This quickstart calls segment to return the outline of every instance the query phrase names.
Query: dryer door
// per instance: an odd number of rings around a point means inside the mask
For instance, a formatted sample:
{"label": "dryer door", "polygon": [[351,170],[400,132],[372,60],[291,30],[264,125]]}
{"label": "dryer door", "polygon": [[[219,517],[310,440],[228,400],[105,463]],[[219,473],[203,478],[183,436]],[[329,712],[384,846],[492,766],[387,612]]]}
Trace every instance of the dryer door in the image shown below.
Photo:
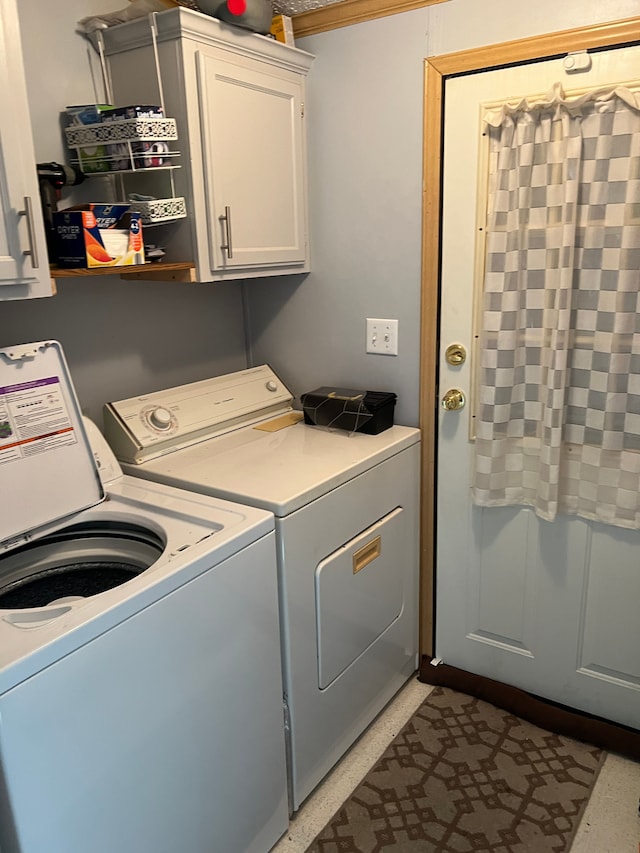
{"label": "dryer door", "polygon": [[364,652],[401,615],[404,599],[401,566],[403,519],[403,508],[396,509],[325,558],[316,568],[315,579],[318,661],[318,681],[320,689],[326,688]]}

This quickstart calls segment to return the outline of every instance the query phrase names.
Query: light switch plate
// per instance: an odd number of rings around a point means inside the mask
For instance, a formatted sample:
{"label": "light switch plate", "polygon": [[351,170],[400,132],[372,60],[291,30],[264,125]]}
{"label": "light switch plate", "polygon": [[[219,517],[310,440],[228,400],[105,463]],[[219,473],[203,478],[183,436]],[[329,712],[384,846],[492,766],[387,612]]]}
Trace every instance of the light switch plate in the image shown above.
{"label": "light switch plate", "polygon": [[398,319],[388,319],[366,318],[366,353],[385,355],[398,355]]}

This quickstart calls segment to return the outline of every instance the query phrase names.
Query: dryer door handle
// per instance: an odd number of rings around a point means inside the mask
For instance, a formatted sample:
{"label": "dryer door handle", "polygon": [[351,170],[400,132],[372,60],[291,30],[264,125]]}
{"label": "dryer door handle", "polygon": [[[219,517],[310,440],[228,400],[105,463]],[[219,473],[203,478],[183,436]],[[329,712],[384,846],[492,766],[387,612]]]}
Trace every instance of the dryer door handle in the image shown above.
{"label": "dryer door handle", "polygon": [[356,574],[367,566],[381,554],[381,536],[379,535],[356,551],[353,555],[353,574]]}

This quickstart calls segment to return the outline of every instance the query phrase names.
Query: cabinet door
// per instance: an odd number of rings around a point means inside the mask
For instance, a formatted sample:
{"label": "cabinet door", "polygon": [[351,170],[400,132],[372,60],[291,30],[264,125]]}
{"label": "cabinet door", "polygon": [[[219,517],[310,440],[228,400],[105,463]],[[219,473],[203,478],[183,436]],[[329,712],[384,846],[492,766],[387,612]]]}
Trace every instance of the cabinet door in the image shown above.
{"label": "cabinet door", "polygon": [[3,117],[0,127],[0,299],[15,299],[52,295],[52,289],[49,271],[45,235],[37,182],[35,160],[23,65],[17,10],[14,0],[0,0],[0,113]]}
{"label": "cabinet door", "polygon": [[276,75],[248,66],[234,65],[199,51],[197,55],[198,87],[205,172],[205,192],[208,221],[209,254],[212,272],[239,267],[274,266],[306,262],[306,238],[302,81],[295,75]]}

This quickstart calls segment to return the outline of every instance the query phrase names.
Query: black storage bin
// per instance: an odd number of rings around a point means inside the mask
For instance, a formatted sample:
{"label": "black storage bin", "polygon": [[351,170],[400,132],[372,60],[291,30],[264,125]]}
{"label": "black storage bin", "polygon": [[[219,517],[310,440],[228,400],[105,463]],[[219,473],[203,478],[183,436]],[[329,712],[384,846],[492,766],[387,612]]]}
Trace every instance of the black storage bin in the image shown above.
{"label": "black storage bin", "polygon": [[301,395],[305,424],[335,428],[351,432],[358,432],[375,435],[387,429],[393,425],[394,412],[397,394],[390,392],[366,391],[328,387],[324,386]]}

